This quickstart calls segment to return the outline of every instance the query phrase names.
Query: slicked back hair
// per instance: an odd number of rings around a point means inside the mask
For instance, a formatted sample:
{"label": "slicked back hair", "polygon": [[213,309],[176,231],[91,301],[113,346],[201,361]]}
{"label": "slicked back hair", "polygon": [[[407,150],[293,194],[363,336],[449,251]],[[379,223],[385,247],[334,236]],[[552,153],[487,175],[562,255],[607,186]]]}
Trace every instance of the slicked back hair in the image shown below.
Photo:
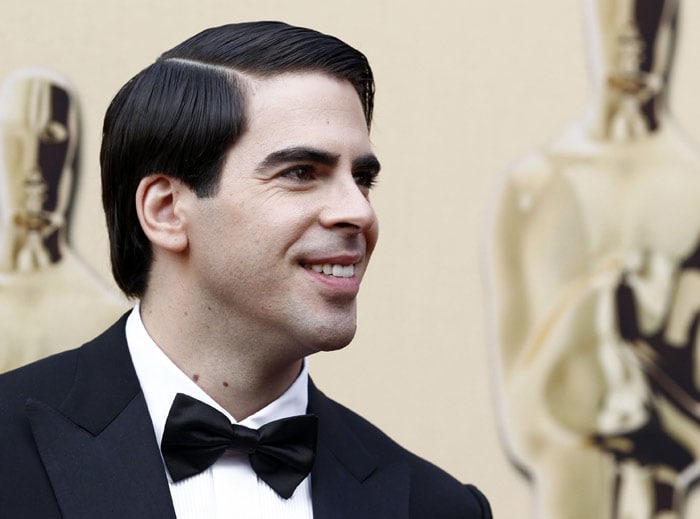
{"label": "slicked back hair", "polygon": [[352,83],[360,98],[368,128],[371,124],[374,94],[373,74],[365,55],[336,38],[310,29],[291,26],[280,22],[248,22],[207,29],[161,55],[158,60],[131,79],[117,94],[106,112],[101,150],[102,196],[109,234],[112,269],[116,282],[128,297],[141,297],[146,290],[152,259],[152,248],[139,223],[135,203],[135,194],[140,181],[149,174],[162,173],[181,180],[201,198],[216,195],[226,153],[246,130],[245,95],[245,76],[264,78],[290,72],[317,72]]}

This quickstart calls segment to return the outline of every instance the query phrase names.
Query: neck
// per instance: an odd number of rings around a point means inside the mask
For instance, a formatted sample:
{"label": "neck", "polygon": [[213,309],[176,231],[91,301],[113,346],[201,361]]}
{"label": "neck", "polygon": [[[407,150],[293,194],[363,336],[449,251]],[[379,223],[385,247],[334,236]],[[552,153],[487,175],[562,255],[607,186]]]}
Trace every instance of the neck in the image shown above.
{"label": "neck", "polygon": [[0,252],[0,272],[11,273],[28,273],[37,272],[51,267],[61,262],[64,257],[65,243],[63,228],[59,226],[51,230],[48,225],[43,228],[19,228]]}
{"label": "neck", "polygon": [[667,114],[666,91],[661,88],[655,91],[645,88],[640,88],[636,90],[632,88],[625,90],[622,85],[606,85],[599,88],[588,108],[585,118],[585,126],[590,136],[597,140],[612,141],[632,141],[646,138],[663,130]]}
{"label": "neck", "polygon": [[279,354],[284,348],[275,347],[260,340],[261,334],[256,337],[230,325],[232,319],[212,318],[210,311],[173,304],[158,304],[146,295],[141,302],[141,315],[145,328],[156,343],[176,365],[238,421],[250,416],[281,396],[295,381],[302,368],[303,358]]}

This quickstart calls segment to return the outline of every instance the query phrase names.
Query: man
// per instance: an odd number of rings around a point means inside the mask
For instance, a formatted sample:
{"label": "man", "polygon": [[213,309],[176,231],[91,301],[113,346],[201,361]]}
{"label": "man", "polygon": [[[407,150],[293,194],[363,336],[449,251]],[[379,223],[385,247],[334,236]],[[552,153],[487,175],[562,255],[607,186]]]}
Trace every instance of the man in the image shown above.
{"label": "man", "polygon": [[[285,24],[264,22],[231,25],[204,31],[170,51],[126,84],[113,101],[105,118],[102,152],[103,198],[109,230],[114,275],[123,292],[140,300],[133,311],[88,345],[11,373],[0,380],[1,437],[0,461],[5,477],[0,492],[0,510],[11,517],[167,517],[462,518],[491,516],[486,499],[473,486],[463,486],[443,472],[399,447],[366,421],[322,395],[308,378],[305,357],[315,352],[343,348],[355,334],[355,297],[377,239],[377,223],[368,195],[380,167],[368,141],[373,99],[373,74],[364,56],[335,38]],[[294,445],[278,444],[277,433],[288,433]]]}

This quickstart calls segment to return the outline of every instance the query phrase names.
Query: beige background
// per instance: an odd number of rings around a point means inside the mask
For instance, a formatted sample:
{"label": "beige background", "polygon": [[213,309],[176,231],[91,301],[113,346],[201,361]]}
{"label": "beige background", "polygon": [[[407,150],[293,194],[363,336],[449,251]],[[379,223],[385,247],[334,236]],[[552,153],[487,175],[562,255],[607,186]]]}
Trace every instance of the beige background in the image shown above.
{"label": "beige background", "polygon": [[[337,35],[367,53],[375,71],[378,88],[373,141],[385,169],[373,199],[381,220],[381,239],[361,295],[360,330],[354,343],[344,351],[312,359],[313,377],[324,390],[372,420],[401,443],[487,493],[499,518],[524,517],[532,503],[526,483],[513,471],[500,448],[491,387],[478,242],[495,177],[527,151],[549,140],[584,107],[587,87],[580,0],[476,0],[458,1],[306,0],[124,0],[119,2],[86,0],[4,0],[0,8],[0,81],[19,66],[44,65],[66,74],[79,92],[84,119],[82,175],[71,239],[78,252],[106,279],[110,279],[106,237],[99,199],[98,149],[103,112],[117,88],[166,49],[207,26],[256,19],[279,19]],[[700,141],[700,69],[697,58],[700,47],[700,4],[688,1],[682,4],[681,38],[675,71],[672,108],[691,136]]]}

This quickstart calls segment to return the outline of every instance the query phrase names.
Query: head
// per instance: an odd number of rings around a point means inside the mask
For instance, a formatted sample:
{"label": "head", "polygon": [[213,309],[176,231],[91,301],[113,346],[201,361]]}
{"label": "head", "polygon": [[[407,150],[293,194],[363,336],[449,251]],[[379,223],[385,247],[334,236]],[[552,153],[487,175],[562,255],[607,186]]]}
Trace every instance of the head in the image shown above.
{"label": "head", "polygon": [[18,269],[17,256],[26,243],[29,233],[41,235],[41,247],[50,263],[61,260],[61,242],[65,239],[64,224],[72,199],[79,132],[77,104],[73,90],[64,78],[51,70],[39,68],[25,68],[17,71],[7,79],[0,90],[0,202],[0,272]]}
{"label": "head", "polygon": [[666,84],[671,68],[675,44],[678,8],[679,0],[585,0],[584,4],[585,10],[587,35],[590,41],[592,70],[596,80],[612,90],[633,95],[654,95]]}
{"label": "head", "polygon": [[118,284],[127,296],[139,297],[145,293],[153,257],[152,247],[139,222],[135,205],[135,195],[142,178],[155,173],[166,174],[180,181],[203,199],[217,194],[227,153],[245,133],[249,125],[249,116],[246,112],[247,78],[267,79],[287,73],[316,72],[351,84],[360,99],[367,128],[371,123],[374,88],[372,71],[364,55],[336,38],[308,29],[290,26],[279,22],[251,22],[224,26],[205,30],[165,53],[153,64],[134,77],[118,92],[107,111],[104,124],[101,154],[103,201],[109,233],[113,273]]}

